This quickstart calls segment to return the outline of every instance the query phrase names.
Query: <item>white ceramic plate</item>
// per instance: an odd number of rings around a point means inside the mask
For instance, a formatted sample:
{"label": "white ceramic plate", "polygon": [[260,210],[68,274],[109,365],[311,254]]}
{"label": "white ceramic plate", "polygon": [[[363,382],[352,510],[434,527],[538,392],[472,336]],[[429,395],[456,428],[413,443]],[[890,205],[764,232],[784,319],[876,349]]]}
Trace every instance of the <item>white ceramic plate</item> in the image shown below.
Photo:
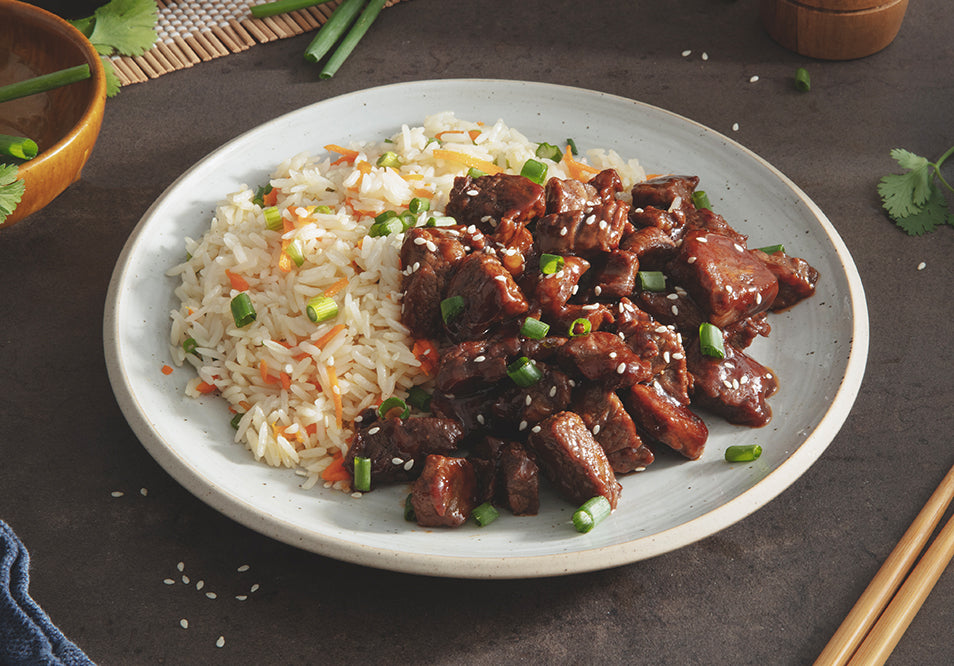
{"label": "white ceramic plate", "polygon": [[[123,413],[150,454],[187,489],[224,514],[267,536],[327,556],[374,567],[438,576],[488,578],[548,576],[606,568],[658,555],[709,536],[755,511],[785,489],[819,457],[844,422],[861,384],[868,347],[867,311],[860,279],[846,247],[821,210],[783,174],[739,144],[688,119],[632,100],[581,89],[535,83],[489,80],[444,80],[400,84],[371,89],[320,102],[275,119],[227,143],[183,174],[149,209],[131,235],[119,259],[109,288],[104,326],[105,350],[111,383]],[[572,136],[580,148],[614,148],[625,158],[638,158],[648,172],[697,174],[714,207],[757,246],[784,243],[789,253],[806,258],[822,274],[815,297],[772,319],[772,337],[755,342],[751,355],[777,372],[782,388],[770,401],[775,417],[765,429],[749,429],[707,417],[711,436],[702,459],[690,462],[665,455],[645,472],[627,477],[618,511],[588,535],[576,534],[569,522],[574,507],[546,496],[539,517],[504,516],[487,528],[424,529],[402,520],[404,487],[377,490],[358,499],[319,487],[302,491],[297,474],[256,463],[245,448],[234,443],[226,405],[220,398],[188,399],[182,394],[190,372],[183,368],[166,377],[159,369],[169,361],[168,333],[176,283],[164,273],[184,257],[184,236],[199,237],[207,228],[217,201],[246,184],[261,184],[281,161],[305,149],[318,155],[326,144],[387,138],[405,124],[420,125],[426,115],[450,109],[466,120],[504,121],[533,140],[559,143]],[[722,454],[728,444],[762,444],[763,456],[752,464],[726,464]]]}

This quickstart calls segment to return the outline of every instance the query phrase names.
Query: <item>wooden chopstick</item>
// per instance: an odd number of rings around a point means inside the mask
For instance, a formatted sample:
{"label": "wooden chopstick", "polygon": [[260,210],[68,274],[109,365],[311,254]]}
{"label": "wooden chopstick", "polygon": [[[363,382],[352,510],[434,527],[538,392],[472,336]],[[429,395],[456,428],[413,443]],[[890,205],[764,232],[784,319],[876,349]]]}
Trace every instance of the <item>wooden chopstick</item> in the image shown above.
{"label": "wooden chopstick", "polygon": [[[883,564],[816,661],[814,666],[841,666],[847,663],[899,587],[954,497],[954,467],[953,465]],[[889,619],[879,625],[878,638],[873,638],[866,650],[888,651],[882,656],[886,659],[949,561],[954,550],[954,518],[946,525],[915,571],[924,568],[915,580],[914,573],[905,586],[904,601],[900,601]]]}

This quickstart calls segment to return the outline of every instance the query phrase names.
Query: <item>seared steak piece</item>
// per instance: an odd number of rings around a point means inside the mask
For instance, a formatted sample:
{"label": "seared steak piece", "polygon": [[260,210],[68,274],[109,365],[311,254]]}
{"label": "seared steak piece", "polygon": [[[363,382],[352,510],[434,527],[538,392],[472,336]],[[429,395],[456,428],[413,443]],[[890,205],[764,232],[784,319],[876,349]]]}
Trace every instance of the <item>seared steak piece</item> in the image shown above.
{"label": "seared steak piece", "polygon": [[675,254],[678,247],[676,241],[662,228],[658,226],[647,226],[640,228],[634,228],[626,232],[620,242],[619,248],[633,253],[637,256],[641,270],[661,271]]}
{"label": "seared steak piece", "polygon": [[716,233],[729,238],[740,245],[745,246],[747,241],[747,236],[738,232],[720,215],[708,209],[693,209],[687,220],[687,230],[694,229]]}
{"label": "seared steak piece", "polygon": [[[762,312],[731,324],[723,329],[725,343],[731,345],[737,349],[742,350],[748,347],[757,335],[767,337],[772,329],[766,312]],[[779,302],[777,297],[775,302]]]}
{"label": "seared steak piece", "polygon": [[601,202],[597,188],[590,184],[586,184],[574,179],[568,179],[550,178],[545,185],[545,214],[552,214],[565,213],[573,211],[580,211],[586,208],[597,204]]}
{"label": "seared steak piece", "polygon": [[643,208],[650,206],[665,210],[669,209],[675,201],[677,208],[682,204],[692,204],[692,195],[698,184],[699,178],[694,176],[666,175],[654,178],[638,183],[632,189],[632,204],[634,209],[638,207]]}
{"label": "seared steak piece", "polygon": [[666,445],[690,459],[695,460],[701,456],[708,436],[708,430],[703,421],[677,400],[652,385],[636,384],[623,394],[624,404],[643,433],[653,440]]}
{"label": "seared steak piece", "polygon": [[512,337],[481,340],[465,341],[447,349],[442,352],[435,378],[435,388],[440,392],[452,394],[469,393],[484,389],[507,377],[507,363],[520,354],[520,341]]}
{"label": "seared steak piece", "polygon": [[693,403],[719,414],[731,423],[756,427],[764,426],[771,418],[771,409],[765,400],[779,388],[777,380],[771,371],[731,345],[725,344],[725,359],[703,355],[696,344],[687,348],[687,362],[694,379],[692,395]]}
{"label": "seared steak piece", "polygon": [[510,274],[495,257],[484,253],[473,253],[457,263],[456,269],[448,282],[445,297],[461,296],[464,302],[463,309],[455,316],[444,322],[444,328],[453,341],[472,340],[485,337],[497,324],[527,311],[530,306]]}
{"label": "seared steak piece", "polygon": [[499,397],[492,406],[492,413],[497,423],[508,424],[519,433],[524,431],[549,416],[565,409],[570,403],[572,396],[572,380],[563,371],[540,362],[536,362],[536,366],[542,373],[542,377],[536,382],[527,387],[521,387],[508,380],[507,388],[502,390]]}
{"label": "seared steak piece", "polygon": [[606,455],[580,417],[573,412],[565,411],[548,418],[533,428],[528,439],[528,444],[544,474],[564,498],[579,505],[598,494],[606,497],[612,508],[616,507],[621,489]]}
{"label": "seared steak piece", "polygon": [[643,469],[654,461],[654,454],[643,442],[632,419],[626,411],[619,397],[612,391],[595,384],[587,383],[574,395],[574,411],[578,414],[605,452],[615,474],[623,474]]}
{"label": "seared steak piece", "polygon": [[593,272],[593,285],[590,292],[592,300],[613,301],[631,295],[636,286],[636,279],[640,264],[638,258],[635,253],[617,249],[604,255],[599,260],[594,261]]}
{"label": "seared steak piece", "polygon": [[581,257],[571,256],[564,256],[564,266],[558,272],[546,274],[540,272],[538,262],[534,262],[525,273],[520,283],[525,293],[531,299],[549,316],[560,312],[569,300],[578,290],[578,285],[582,276],[590,267],[590,263]]}
{"label": "seared steak piece", "polygon": [[411,502],[417,523],[426,527],[457,527],[467,521],[476,505],[477,493],[477,483],[474,470],[470,462],[465,458],[447,457],[437,454],[428,456],[420,476],[412,485]]}
{"label": "seared steak piece", "polygon": [[451,228],[429,227],[415,227],[406,231],[400,254],[401,265],[406,271],[402,288],[406,289],[409,280],[418,269],[426,266],[432,268],[438,275],[446,275],[454,265],[466,255],[465,246],[459,240],[460,234]]}
{"label": "seared steak piece", "polygon": [[370,422],[366,419],[362,420],[362,426],[356,430],[349,449],[344,458],[344,467],[354,476],[354,457],[370,458],[372,487],[385,482],[414,480],[419,475],[427,454],[448,454],[457,450],[463,435],[463,429],[456,420],[432,417],[403,419],[397,418],[376,419]]}
{"label": "seared steak piece", "polygon": [[404,296],[402,303],[402,320],[414,337],[432,337],[442,324],[440,309],[440,303],[447,284],[449,275],[455,264],[466,255],[465,247],[458,239],[458,233],[448,229],[417,227],[407,231],[400,253],[401,263],[405,270],[402,285]]}
{"label": "seared steak piece", "polygon": [[585,378],[607,388],[613,389],[629,386],[637,382],[647,380],[651,375],[650,363],[642,359],[616,334],[606,331],[594,331],[586,335],[582,335],[572,338],[560,348],[560,357],[564,364],[575,369]]}
{"label": "seared steak piece", "polygon": [[789,308],[815,293],[815,285],[819,277],[819,272],[802,259],[790,256],[780,250],[770,255],[758,250],[750,251],[762,261],[777,278],[779,285],[779,291],[771,307],[772,311],[781,311]]}
{"label": "seared steak piece", "polygon": [[524,177],[517,175],[498,174],[476,177],[460,176],[455,179],[445,210],[446,214],[455,218],[460,225],[474,225],[485,234],[494,236],[500,243],[508,244],[516,231],[530,220],[545,213],[544,188]]}
{"label": "seared steak piece", "polygon": [[611,168],[598,172],[588,183],[597,190],[601,199],[605,202],[616,198],[616,195],[623,190],[622,182],[616,170]]}
{"label": "seared steak piece", "polygon": [[703,311],[708,321],[721,328],[745,318],[766,310],[771,306],[778,292],[778,280],[765,264],[732,239],[720,234],[693,229],[686,234],[679,252],[669,266],[669,272],[676,284],[684,288]]}
{"label": "seared steak piece", "polygon": [[495,496],[498,503],[507,508],[515,515],[536,515],[539,510],[539,469],[522,445],[516,442],[507,442],[500,451],[498,473]]}
{"label": "seared steak piece", "polygon": [[592,256],[611,251],[618,247],[629,212],[629,205],[622,201],[612,199],[607,202],[579,209],[545,215],[536,221],[535,229],[536,245],[541,252],[565,255]]}

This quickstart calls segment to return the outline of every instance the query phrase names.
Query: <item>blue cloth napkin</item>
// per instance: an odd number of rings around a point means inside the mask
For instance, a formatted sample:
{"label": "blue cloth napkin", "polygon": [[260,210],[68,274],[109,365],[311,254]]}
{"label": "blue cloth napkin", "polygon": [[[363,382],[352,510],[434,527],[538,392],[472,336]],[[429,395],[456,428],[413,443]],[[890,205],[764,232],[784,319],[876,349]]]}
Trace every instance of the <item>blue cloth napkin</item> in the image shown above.
{"label": "blue cloth napkin", "polygon": [[56,665],[71,666],[92,666],[93,662],[55,626],[47,615],[29,595],[29,558],[26,548],[11,528],[4,522],[0,520],[0,666],[34,666]]}

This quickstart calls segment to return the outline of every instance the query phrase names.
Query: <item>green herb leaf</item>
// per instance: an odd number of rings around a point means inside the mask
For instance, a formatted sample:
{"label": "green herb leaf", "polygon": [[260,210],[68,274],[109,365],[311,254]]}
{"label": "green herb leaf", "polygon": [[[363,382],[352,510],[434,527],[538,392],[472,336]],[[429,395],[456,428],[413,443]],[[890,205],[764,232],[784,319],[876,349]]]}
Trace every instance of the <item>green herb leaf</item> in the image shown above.
{"label": "green herb leaf", "polygon": [[106,93],[107,97],[112,97],[119,93],[121,86],[121,81],[111,60],[101,55],[101,58],[103,64],[106,82]]}
{"label": "green herb leaf", "polygon": [[8,164],[0,164],[0,224],[4,223],[8,215],[12,214],[16,207],[19,203],[25,190],[25,183],[21,180],[17,180],[18,168],[16,165]]}
{"label": "green herb leaf", "polygon": [[155,27],[158,15],[157,5],[154,0],[112,0],[106,4],[96,9],[92,17],[80,19],[70,22],[85,34],[99,53],[107,56],[117,52],[124,55],[140,56],[152,47],[157,37]]}
{"label": "green herb leaf", "polygon": [[935,179],[949,189],[954,190],[941,176],[940,167],[954,152],[952,147],[935,163],[904,149],[893,149],[890,154],[906,172],[901,174],[890,174],[882,177],[877,186],[877,190],[882,199],[883,206],[892,220],[908,234],[918,236],[934,230],[938,226],[945,223],[954,225],[954,216],[948,211],[948,204],[943,191],[935,184]]}
{"label": "green herb leaf", "polygon": [[946,223],[954,225],[954,215],[948,213],[948,204],[940,189],[932,185],[927,201],[912,214],[902,217],[890,216],[908,235],[919,236],[934,230],[940,225]]}

